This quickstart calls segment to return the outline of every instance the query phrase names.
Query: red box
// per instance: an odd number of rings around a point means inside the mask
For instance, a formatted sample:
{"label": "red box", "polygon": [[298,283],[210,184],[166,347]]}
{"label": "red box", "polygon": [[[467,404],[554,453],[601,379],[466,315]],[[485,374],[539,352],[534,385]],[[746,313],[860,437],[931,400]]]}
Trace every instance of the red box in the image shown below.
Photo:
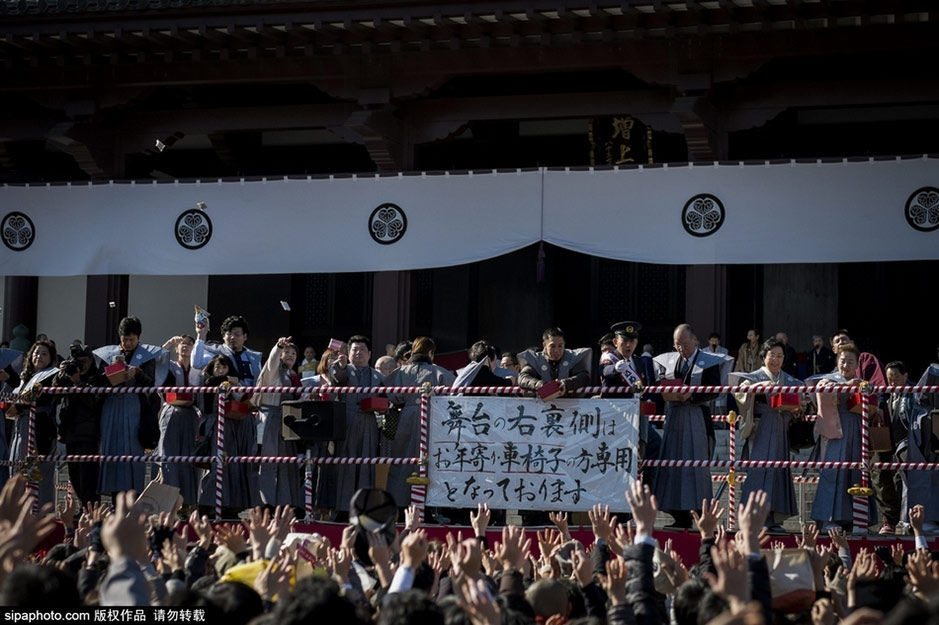
{"label": "red box", "polygon": [[801,407],[801,396],[796,393],[780,393],[776,394],[770,395],[770,407],[775,410],[790,411],[798,411]]}
{"label": "red box", "polygon": [[[847,407],[849,411],[855,414],[863,415],[862,395],[861,393],[857,393],[848,397],[847,403]],[[869,414],[873,414],[877,407],[877,397],[874,395],[868,395],[869,401]]]}
{"label": "red box", "polygon": [[175,406],[191,406],[193,403],[194,397],[192,392],[166,392],[166,402]]}
{"label": "red box", "polygon": [[[682,379],[661,379],[656,384],[657,386],[670,387],[680,387],[685,385]],[[662,397],[664,401],[682,401],[681,393],[673,392],[663,392]]]}
{"label": "red box", "polygon": [[243,420],[253,411],[253,407],[250,403],[234,400],[230,400],[225,403],[225,418],[233,420]]}
{"label": "red box", "polygon": [[538,395],[541,400],[546,401],[556,398],[561,395],[561,383],[557,380],[553,380],[545,383],[538,389]]}
{"label": "red box", "polygon": [[384,397],[369,397],[361,400],[360,405],[361,410],[365,412],[382,412],[387,411],[390,407],[390,403],[388,399]]}
{"label": "red box", "polygon": [[639,404],[640,407],[639,414],[645,416],[652,416],[656,414],[656,403],[644,401]]}
{"label": "red box", "polygon": [[125,363],[117,362],[105,367],[105,374],[112,386],[117,386],[127,381],[130,377],[128,373],[128,368]]}

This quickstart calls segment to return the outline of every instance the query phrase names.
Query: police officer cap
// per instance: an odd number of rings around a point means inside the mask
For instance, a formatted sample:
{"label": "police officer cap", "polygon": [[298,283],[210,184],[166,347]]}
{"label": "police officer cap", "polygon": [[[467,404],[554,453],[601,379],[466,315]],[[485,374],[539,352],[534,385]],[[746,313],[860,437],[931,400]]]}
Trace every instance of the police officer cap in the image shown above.
{"label": "police officer cap", "polygon": [[641,326],[638,322],[632,321],[625,321],[611,325],[611,331],[620,336],[626,338],[634,338],[638,339]]}

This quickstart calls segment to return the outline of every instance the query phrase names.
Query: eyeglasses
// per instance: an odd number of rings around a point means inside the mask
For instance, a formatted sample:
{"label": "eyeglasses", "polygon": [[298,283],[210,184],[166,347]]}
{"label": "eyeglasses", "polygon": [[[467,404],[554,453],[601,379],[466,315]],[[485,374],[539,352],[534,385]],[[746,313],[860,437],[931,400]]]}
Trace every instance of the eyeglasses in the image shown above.
{"label": "eyeglasses", "polygon": [[784,355],[780,354],[771,353],[767,353],[767,358],[776,359],[784,359]]}

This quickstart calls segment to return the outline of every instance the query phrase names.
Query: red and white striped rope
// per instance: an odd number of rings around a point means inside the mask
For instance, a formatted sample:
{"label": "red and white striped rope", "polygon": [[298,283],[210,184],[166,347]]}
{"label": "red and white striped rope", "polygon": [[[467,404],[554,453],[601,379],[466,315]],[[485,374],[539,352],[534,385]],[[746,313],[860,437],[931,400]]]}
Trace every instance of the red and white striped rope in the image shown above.
{"label": "red and white striped rope", "polygon": [[[48,454],[35,457],[38,462],[105,462],[184,463],[215,463],[219,461],[219,456],[179,456],[131,455],[72,454]],[[310,457],[309,465],[376,465],[380,464],[397,465],[420,465],[420,458],[410,457],[372,457],[366,458],[350,457],[346,458],[332,457]],[[264,456],[236,456],[234,457],[222,457],[222,463],[265,464],[304,464],[308,461],[304,456],[292,457]],[[0,466],[21,466],[25,461],[0,460]]]}
{"label": "red and white striped rope", "polygon": [[[40,462],[124,462],[167,463],[214,463],[218,461],[218,456],[178,456],[132,455],[70,454],[49,454],[35,457]],[[736,471],[754,468],[859,469],[863,466],[861,462],[842,461],[832,462],[816,461],[760,460],[738,460],[733,464]],[[309,463],[313,465],[421,465],[421,458],[413,457],[312,457]],[[224,457],[224,463],[277,464],[306,464],[305,457],[251,456]],[[868,467],[875,470],[939,471],[939,462],[871,462]],[[685,460],[644,460],[642,466],[695,467],[730,468],[730,461],[722,460],[707,461]],[[0,460],[0,466],[21,466],[23,461]]]}
{"label": "red and white striped rope", "polygon": [[[198,386],[188,387],[168,386],[152,387],[43,387],[37,392],[50,395],[87,394],[162,393],[166,392],[219,393],[218,387]],[[675,386],[653,386],[640,389],[642,394],[671,393],[729,393],[768,394],[765,387],[719,385]],[[422,387],[406,386],[338,387],[316,387],[315,391],[333,394],[408,394],[417,395],[422,393]],[[528,395],[532,393],[518,387],[457,387],[438,386],[431,390],[436,395],[459,394]],[[840,384],[821,387],[791,386],[773,386],[773,394],[786,393],[814,394],[819,393],[858,393],[858,386]],[[939,393],[939,385],[885,386],[867,386],[867,393]],[[232,386],[229,390],[233,392],[284,393],[299,393],[312,391],[310,387],[276,386]],[[603,392],[616,394],[636,392],[633,387],[613,387],[589,386],[570,391],[570,395],[589,395]],[[13,395],[8,398],[13,401],[19,401],[19,396]]]}
{"label": "red and white striped rope", "polygon": [[[860,469],[862,464],[860,461],[801,461],[779,460],[739,460],[734,463],[735,468],[805,468],[828,469]],[[658,467],[695,467],[730,468],[732,463],[727,460],[660,460],[643,460],[643,466]]]}
{"label": "red and white striped rope", "polygon": [[[809,484],[814,483],[818,483],[820,477],[816,476],[792,476],[792,483],[804,483]],[[716,474],[711,476],[712,482],[724,482],[728,481],[728,474]],[[746,474],[740,475],[739,474],[735,476],[735,481],[738,483],[742,482],[746,480]]]}

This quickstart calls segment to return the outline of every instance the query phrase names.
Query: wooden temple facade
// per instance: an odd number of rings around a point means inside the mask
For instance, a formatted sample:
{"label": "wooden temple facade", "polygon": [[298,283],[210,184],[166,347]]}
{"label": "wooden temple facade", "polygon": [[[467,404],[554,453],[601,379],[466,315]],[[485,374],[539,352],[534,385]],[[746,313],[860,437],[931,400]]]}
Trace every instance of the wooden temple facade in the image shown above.
{"label": "wooden temple facade", "polygon": [[[939,153],[939,10],[931,0],[510,0],[431,2],[415,0],[3,0],[0,4],[0,183],[173,179],[206,179],[403,170],[449,170],[858,157]],[[788,330],[797,349],[806,349],[810,336],[846,324],[874,350],[909,343],[927,312],[910,311],[909,330],[883,333],[893,296],[932,282],[935,262],[843,265],[733,265],[665,266],[609,261],[536,245],[504,257],[460,267],[420,271],[262,276],[207,276],[205,302],[223,315],[239,304],[258,320],[256,346],[283,334],[283,327],[264,327],[265,310],[253,303],[274,287],[296,303],[284,319],[295,338],[318,345],[332,332],[370,331],[379,345],[425,332],[437,336],[444,351],[462,348],[484,334],[508,350],[536,343],[544,325],[561,324],[578,344],[594,342],[608,324],[626,317],[642,319],[658,352],[668,347],[673,322],[688,318],[704,334],[717,329],[734,350],[750,327]],[[125,312],[132,276],[87,276],[85,282],[84,339],[93,344],[111,340],[117,318]],[[7,277],[4,286],[4,339],[15,324],[35,325],[42,316],[41,278]],[[874,299],[851,288],[859,278],[878,291]],[[938,337],[933,329],[922,361],[932,359]]]}

